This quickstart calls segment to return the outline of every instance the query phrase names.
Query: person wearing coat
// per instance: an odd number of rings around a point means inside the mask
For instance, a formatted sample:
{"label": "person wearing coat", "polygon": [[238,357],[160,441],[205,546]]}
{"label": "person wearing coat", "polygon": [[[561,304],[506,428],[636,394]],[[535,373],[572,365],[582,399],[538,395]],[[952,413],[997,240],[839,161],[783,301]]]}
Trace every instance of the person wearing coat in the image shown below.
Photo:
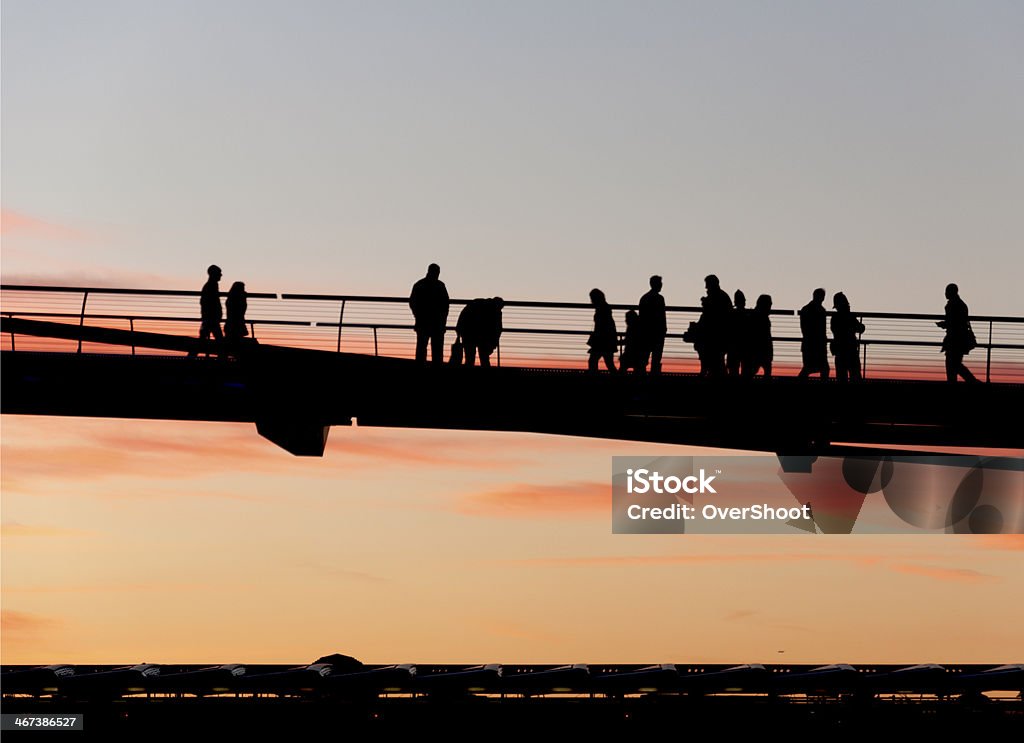
{"label": "person wearing coat", "polygon": [[607,370],[612,372],[616,370],[614,356],[618,349],[618,335],[612,311],[603,292],[596,288],[590,291],[590,300],[595,309],[594,320],[594,329],[588,340],[589,352],[588,371],[597,371],[600,359],[603,359]]}

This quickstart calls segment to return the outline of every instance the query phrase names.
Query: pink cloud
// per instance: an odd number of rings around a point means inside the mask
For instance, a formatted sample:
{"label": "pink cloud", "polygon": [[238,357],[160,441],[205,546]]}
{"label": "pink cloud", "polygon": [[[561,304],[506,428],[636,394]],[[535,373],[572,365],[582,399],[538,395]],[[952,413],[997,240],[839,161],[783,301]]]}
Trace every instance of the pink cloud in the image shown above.
{"label": "pink cloud", "polygon": [[902,573],[925,576],[946,582],[963,583],[973,583],[997,580],[995,576],[982,573],[973,569],[944,567],[940,566],[904,563],[890,566],[891,571]]}
{"label": "pink cloud", "polygon": [[5,609],[0,612],[0,625],[4,633],[15,633],[20,634],[33,633],[50,630],[60,625],[60,621],[35,614]]}
{"label": "pink cloud", "polygon": [[523,484],[488,492],[467,496],[458,503],[457,511],[466,515],[501,517],[531,517],[541,515],[558,515],[569,516],[584,513],[599,513],[608,509],[611,499],[611,488],[607,482],[574,482],[557,485],[545,485]]}
{"label": "pink cloud", "polygon": [[1024,551],[1024,534],[1005,534],[1001,535],[986,535],[978,537],[979,544],[985,548],[995,550]]}
{"label": "pink cloud", "polygon": [[5,236],[18,235],[43,239],[56,240],[79,240],[85,238],[85,233],[80,230],[56,223],[47,221],[19,212],[3,208],[0,212],[0,234]]}
{"label": "pink cloud", "polygon": [[67,537],[92,536],[95,532],[70,528],[22,524],[14,522],[10,522],[0,525],[0,533],[4,538],[17,537]]}
{"label": "pink cloud", "polygon": [[306,477],[333,478],[341,473],[350,474],[355,463],[383,462],[403,467],[460,467],[473,470],[506,468],[522,463],[525,455],[549,452],[551,443],[532,437],[507,437],[497,454],[490,436],[433,433],[430,447],[421,446],[420,433],[334,427],[324,460],[298,460],[260,437],[251,424],[230,424],[134,421],[74,420],[16,417],[3,430],[3,487],[17,489],[41,479],[91,481],[117,477],[144,477],[151,481],[174,480],[228,471],[290,474],[299,469]]}

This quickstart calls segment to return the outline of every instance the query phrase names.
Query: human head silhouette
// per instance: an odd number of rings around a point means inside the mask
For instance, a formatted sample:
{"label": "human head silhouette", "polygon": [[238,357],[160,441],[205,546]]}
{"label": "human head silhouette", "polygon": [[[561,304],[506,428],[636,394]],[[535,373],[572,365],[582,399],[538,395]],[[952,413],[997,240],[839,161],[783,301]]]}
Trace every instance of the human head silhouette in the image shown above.
{"label": "human head silhouette", "polygon": [[493,300],[497,309],[501,310],[504,306],[504,302],[503,298],[499,297],[494,297]]}
{"label": "human head silhouette", "polygon": [[602,290],[595,288],[590,291],[589,296],[592,304],[596,306],[606,304],[606,298]]}
{"label": "human head silhouette", "polygon": [[705,286],[708,291],[720,289],[720,282],[717,276],[712,274],[705,277]]}
{"label": "human head silhouette", "polygon": [[756,309],[766,312],[771,310],[772,306],[772,296],[765,294],[761,294],[756,301]]}
{"label": "human head silhouette", "polygon": [[209,277],[215,281],[219,281],[222,277],[222,272],[220,267],[214,264],[208,267],[207,272]]}
{"label": "human head silhouette", "polygon": [[813,300],[817,303],[823,303],[826,297],[826,290],[823,288],[816,288],[813,293]]}
{"label": "human head silhouette", "polygon": [[625,318],[627,326],[637,322],[638,318],[638,314],[636,310],[630,309],[625,314]]}
{"label": "human head silhouette", "polygon": [[734,293],[734,304],[737,309],[744,309],[746,306],[746,301],[744,293],[740,290],[736,290]]}
{"label": "human head silhouette", "polygon": [[245,286],[244,282],[236,281],[231,286],[230,292],[236,294],[245,292]]}
{"label": "human head silhouette", "polygon": [[946,286],[945,291],[945,296],[948,300],[958,296],[958,285],[954,283],[951,283]]}
{"label": "human head silhouette", "polygon": [[439,265],[435,263],[431,263],[428,267],[426,277],[432,279],[438,279],[440,273],[440,269]]}
{"label": "human head silhouette", "polygon": [[650,287],[657,292],[660,292],[663,286],[662,281],[662,277],[658,275],[652,275],[649,280]]}
{"label": "human head silhouette", "polygon": [[842,311],[850,311],[850,304],[846,296],[843,292],[839,292],[834,295],[833,304],[834,309]]}

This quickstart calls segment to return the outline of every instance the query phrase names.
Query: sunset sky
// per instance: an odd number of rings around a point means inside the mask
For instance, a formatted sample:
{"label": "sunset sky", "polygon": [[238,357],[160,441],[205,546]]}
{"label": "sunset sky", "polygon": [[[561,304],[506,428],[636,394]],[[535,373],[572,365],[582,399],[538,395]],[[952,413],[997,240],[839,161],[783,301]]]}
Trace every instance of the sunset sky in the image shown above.
{"label": "sunset sky", "polygon": [[[253,291],[311,291],[401,295],[436,260],[452,295],[584,301],[591,286],[602,286],[612,302],[635,301],[651,273],[663,274],[669,303],[694,304],[710,271],[751,297],[770,291],[777,307],[799,307],[815,286],[845,291],[858,309],[942,312],[944,284],[956,280],[973,313],[1022,315],[1024,152],[1024,5],[1017,2],[806,3],[560,2],[142,2],[5,0],[2,7],[2,276],[4,281],[198,289],[210,261]],[[295,459],[257,436],[251,425],[2,417],[2,662],[304,662],[337,650],[370,662],[925,662],[1011,662],[1024,658],[1024,542],[1019,538],[928,536],[660,536],[610,534],[610,457],[700,453],[690,449],[533,435],[335,428],[323,460]]]}

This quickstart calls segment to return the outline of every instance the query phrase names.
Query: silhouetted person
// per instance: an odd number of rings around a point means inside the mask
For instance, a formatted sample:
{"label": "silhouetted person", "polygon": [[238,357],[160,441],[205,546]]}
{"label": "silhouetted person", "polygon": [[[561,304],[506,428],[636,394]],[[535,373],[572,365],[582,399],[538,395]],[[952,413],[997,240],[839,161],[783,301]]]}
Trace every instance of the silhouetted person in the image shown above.
{"label": "silhouetted person", "polygon": [[743,373],[745,377],[753,377],[760,369],[764,369],[764,375],[767,379],[772,376],[773,347],[770,313],[772,306],[772,299],[770,295],[763,294],[758,297],[755,307],[750,316],[750,363],[744,362]]}
{"label": "silhouetted person", "polygon": [[823,379],[829,377],[830,371],[827,355],[826,317],[827,313],[823,303],[827,292],[822,288],[817,288],[813,293],[811,301],[800,310],[800,324],[802,336],[801,348],[803,365],[798,377],[805,380],[809,374],[819,373]]}
{"label": "silhouetted person", "polygon": [[595,287],[589,294],[591,302],[595,308],[594,321],[594,329],[588,340],[589,352],[588,370],[597,372],[599,360],[603,359],[606,367],[610,371],[616,371],[614,356],[618,348],[618,335],[611,308],[603,292]]}
{"label": "silhouetted person", "polygon": [[428,342],[431,348],[431,357],[434,364],[442,363],[444,355],[444,338],[449,309],[449,296],[444,283],[439,280],[440,268],[437,264],[430,264],[425,277],[417,281],[413,286],[410,296],[409,303],[415,319],[414,326],[417,335],[416,350],[416,361],[425,362]]}
{"label": "silhouetted person", "polygon": [[667,321],[665,300],[660,294],[662,287],[662,276],[654,275],[649,280],[650,290],[642,296],[639,302],[639,318],[643,341],[643,351],[640,370],[645,370],[649,359],[651,374],[660,374],[665,339],[667,332]]}
{"label": "silhouetted person", "polygon": [[744,293],[740,290],[735,290],[733,300],[734,306],[729,315],[729,323],[727,341],[727,369],[730,376],[749,376],[744,372],[751,363],[750,312],[746,308],[746,301]]}
{"label": "silhouetted person", "polygon": [[838,381],[860,381],[862,377],[859,351],[860,347],[859,335],[864,332],[865,327],[853,314],[848,300],[844,293],[840,292],[834,295],[833,307],[835,311],[831,318],[830,324],[833,337],[832,352],[835,357],[836,375]]}
{"label": "silhouetted person", "polygon": [[478,298],[471,301],[464,307],[457,321],[457,330],[464,347],[466,366],[473,366],[478,352],[481,367],[490,367],[490,354],[497,348],[502,330],[502,317],[503,299],[498,297],[488,299]]}
{"label": "silhouetted person", "polygon": [[226,308],[226,318],[224,326],[224,334],[228,343],[236,347],[240,344],[242,339],[249,334],[245,318],[247,307],[247,300],[244,282],[237,281],[233,283],[229,291],[225,302]]}
{"label": "silhouetted person", "polygon": [[620,364],[619,369],[623,373],[631,369],[638,372],[643,370],[644,341],[638,313],[630,308],[625,315],[626,328],[623,351],[620,357]]}
{"label": "silhouetted person", "polygon": [[727,293],[721,289],[718,277],[714,275],[708,275],[705,279],[706,294],[701,301],[703,310],[699,321],[700,331],[699,335],[701,346],[699,353],[701,360],[701,375],[716,377],[724,376],[726,372],[725,361],[730,325],[730,317],[733,309],[732,302]]}
{"label": "silhouetted person", "polygon": [[945,309],[945,320],[935,323],[946,331],[942,344],[942,350],[946,356],[946,371],[947,381],[955,383],[960,376],[967,382],[980,382],[963,363],[963,357],[977,346],[977,342],[969,321],[968,305],[960,298],[957,284],[950,283],[945,290],[946,302]]}
{"label": "silhouetted person", "polygon": [[[222,277],[222,270],[216,265],[210,265],[207,270],[208,278],[202,289],[200,299],[201,321],[198,339],[204,341],[211,337],[218,342],[223,341],[223,335],[220,324],[223,316],[218,282]],[[189,353],[189,356],[196,356],[198,352],[194,350]]]}

